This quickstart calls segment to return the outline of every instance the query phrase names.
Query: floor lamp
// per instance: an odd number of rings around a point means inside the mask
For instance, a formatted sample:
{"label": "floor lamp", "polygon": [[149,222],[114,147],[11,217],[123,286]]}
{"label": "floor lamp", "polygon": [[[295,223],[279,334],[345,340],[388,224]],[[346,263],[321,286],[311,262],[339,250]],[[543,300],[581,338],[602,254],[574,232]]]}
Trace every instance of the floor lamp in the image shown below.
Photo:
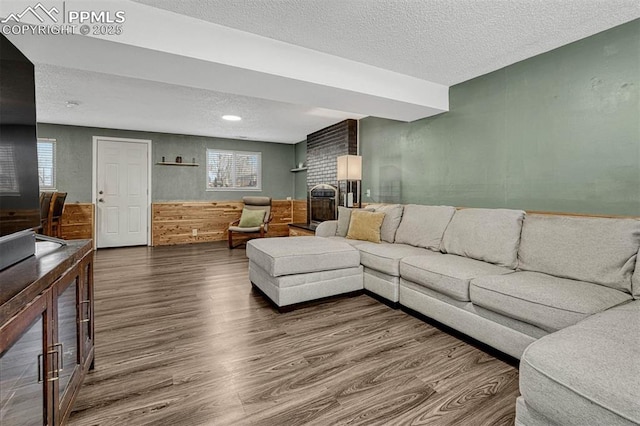
{"label": "floor lamp", "polygon": [[[354,207],[354,200],[359,207],[359,203],[360,198],[359,183],[362,178],[362,157],[355,155],[346,155],[337,157],[337,181],[346,181],[346,193],[344,199],[344,207]],[[353,185],[354,181],[356,184],[356,196],[354,199]]]}

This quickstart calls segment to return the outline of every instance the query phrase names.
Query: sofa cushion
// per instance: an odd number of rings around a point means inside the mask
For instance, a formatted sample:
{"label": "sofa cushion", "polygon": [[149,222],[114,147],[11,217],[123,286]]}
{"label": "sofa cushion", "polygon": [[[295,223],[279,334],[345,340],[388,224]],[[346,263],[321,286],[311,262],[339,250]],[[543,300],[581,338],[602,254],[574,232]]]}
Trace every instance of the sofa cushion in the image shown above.
{"label": "sofa cushion", "polygon": [[400,263],[400,275],[405,279],[442,293],[454,299],[461,301],[470,301],[469,294],[469,283],[471,279],[488,275],[497,275],[511,273],[513,270],[488,263],[454,255],[440,254],[433,256],[412,256],[403,258]]}
{"label": "sofa cushion", "polygon": [[520,362],[520,389],[527,406],[558,424],[567,425],[623,425],[640,424],[640,362],[638,355],[640,336],[638,329],[640,322],[640,301],[635,301],[614,308],[593,316],[573,326],[541,338],[526,349]]}
{"label": "sofa cushion", "polygon": [[635,269],[632,278],[632,295],[633,295],[635,299],[640,299],[640,251],[636,257],[636,260]]}
{"label": "sofa cushion", "polygon": [[351,215],[352,209],[346,207],[338,206],[338,213],[337,226],[335,236],[346,237],[348,231]]}
{"label": "sofa cushion", "polygon": [[443,234],[455,212],[455,208],[450,206],[426,206],[409,204],[405,205],[402,219],[396,233],[395,240],[396,243],[408,244],[417,247],[429,248],[436,251],[440,250]]}
{"label": "sofa cushion", "polygon": [[311,236],[298,237],[264,238],[251,240],[247,244],[246,254],[249,259],[264,270],[271,276],[277,276],[324,271],[345,268],[359,267],[360,261],[360,255],[357,249],[345,243],[326,238]]}
{"label": "sofa cushion", "polygon": [[366,206],[369,208],[373,208],[375,212],[383,212],[385,215],[380,232],[381,236],[381,240],[392,244],[395,240],[395,236],[403,214],[403,206],[399,204],[394,204],[392,205],[386,205]]}
{"label": "sofa cushion", "polygon": [[524,222],[520,247],[518,252],[520,269],[541,272],[552,275],[576,280],[592,282],[631,293],[631,279],[640,243],[640,221],[632,219],[590,218],[543,215],[528,215]]}
{"label": "sofa cushion", "polygon": [[332,236],[330,237],[326,237],[328,238],[335,241],[343,242],[355,247],[356,246],[362,244],[366,244],[367,242],[368,241],[359,240],[347,239],[346,237]]}
{"label": "sofa cushion", "polygon": [[549,332],[559,330],[574,324],[594,314],[631,300],[631,296],[623,292],[595,284],[566,279],[535,272],[517,272],[506,275],[481,277],[472,280],[470,287],[470,298],[473,303],[490,310],[537,326]]}
{"label": "sofa cushion", "polygon": [[355,246],[360,252],[360,263],[364,266],[383,273],[396,277],[400,277],[399,264],[401,259],[408,256],[423,255],[438,255],[438,253],[431,252],[425,249],[403,244],[397,244],[381,243],[379,244],[368,243]]}
{"label": "sofa cushion", "polygon": [[517,253],[522,225],[525,213],[520,210],[496,209],[484,209],[471,208],[459,210],[456,212],[445,232],[443,239],[443,251],[450,254],[454,254],[492,263],[514,269],[517,264]]}

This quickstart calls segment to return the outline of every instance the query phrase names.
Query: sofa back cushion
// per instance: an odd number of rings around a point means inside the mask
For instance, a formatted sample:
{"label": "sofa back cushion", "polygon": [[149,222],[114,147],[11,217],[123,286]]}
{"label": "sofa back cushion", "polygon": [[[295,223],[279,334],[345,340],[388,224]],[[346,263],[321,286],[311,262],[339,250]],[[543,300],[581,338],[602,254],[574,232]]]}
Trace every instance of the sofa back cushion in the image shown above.
{"label": "sofa back cushion", "polygon": [[346,207],[338,206],[338,215],[336,232],[336,236],[346,237],[348,231],[351,215],[352,209]]}
{"label": "sofa back cushion", "polygon": [[640,221],[633,219],[590,218],[531,214],[527,216],[523,226],[522,237],[518,254],[520,269],[541,272],[555,276],[594,283],[631,293],[631,280],[640,244]]}
{"label": "sofa back cushion", "polygon": [[446,253],[458,255],[483,261],[514,269],[517,265],[517,253],[524,216],[525,212],[520,210],[468,208],[457,211],[448,226],[443,239],[443,248]]}
{"label": "sofa back cushion", "polygon": [[636,261],[635,268],[632,278],[632,294],[635,300],[636,299],[640,299],[640,251],[636,257]]}
{"label": "sofa back cushion", "polygon": [[390,243],[394,243],[397,230],[402,218],[404,206],[398,204],[391,204],[389,205],[379,205],[367,206],[367,208],[372,208],[376,212],[383,212],[385,215],[380,232],[381,236],[381,240]]}
{"label": "sofa back cushion", "polygon": [[440,250],[443,234],[455,212],[455,208],[451,206],[427,206],[410,204],[405,206],[401,221],[396,233],[395,242],[420,247],[431,249],[436,251]]}

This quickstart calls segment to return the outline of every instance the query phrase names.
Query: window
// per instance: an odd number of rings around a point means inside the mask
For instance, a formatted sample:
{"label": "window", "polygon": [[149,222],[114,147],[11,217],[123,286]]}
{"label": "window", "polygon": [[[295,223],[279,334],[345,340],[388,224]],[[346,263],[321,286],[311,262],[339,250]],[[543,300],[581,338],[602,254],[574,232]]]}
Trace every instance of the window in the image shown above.
{"label": "window", "polygon": [[14,150],[14,146],[10,144],[0,144],[0,193],[4,195],[14,194],[15,195],[19,195],[19,190]]}
{"label": "window", "polygon": [[212,149],[207,149],[207,190],[261,190],[261,153],[253,152],[216,150]]}
{"label": "window", "polygon": [[55,176],[56,157],[55,155],[56,141],[53,139],[38,139],[37,147],[38,161],[38,169],[40,190],[54,190],[56,185]]}

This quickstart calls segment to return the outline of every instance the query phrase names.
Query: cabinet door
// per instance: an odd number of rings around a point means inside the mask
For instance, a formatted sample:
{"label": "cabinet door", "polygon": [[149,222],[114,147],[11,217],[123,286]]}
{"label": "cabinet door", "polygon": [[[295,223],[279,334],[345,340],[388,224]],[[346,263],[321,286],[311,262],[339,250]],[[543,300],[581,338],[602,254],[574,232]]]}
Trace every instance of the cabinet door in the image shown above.
{"label": "cabinet door", "polygon": [[93,357],[94,331],[93,294],[93,251],[81,262],[82,274],[82,284],[80,294],[80,326],[81,348],[81,353],[83,368],[87,369],[91,366],[86,364],[88,363],[92,365]]}
{"label": "cabinet door", "polygon": [[54,354],[55,363],[52,372],[56,375],[57,380],[54,386],[54,397],[56,402],[57,410],[55,417],[55,423],[60,424],[65,416],[72,400],[73,395],[80,383],[81,375],[80,367],[81,365],[79,328],[80,268],[76,267],[66,273],[53,285],[53,317],[55,322],[53,327],[53,343],[50,349]]}
{"label": "cabinet door", "polygon": [[52,423],[52,406],[48,403],[55,377],[49,373],[53,363],[52,354],[48,354],[47,330],[48,318],[47,310],[49,293],[48,292],[36,298],[34,302],[13,318],[0,329],[0,425],[35,425]]}

